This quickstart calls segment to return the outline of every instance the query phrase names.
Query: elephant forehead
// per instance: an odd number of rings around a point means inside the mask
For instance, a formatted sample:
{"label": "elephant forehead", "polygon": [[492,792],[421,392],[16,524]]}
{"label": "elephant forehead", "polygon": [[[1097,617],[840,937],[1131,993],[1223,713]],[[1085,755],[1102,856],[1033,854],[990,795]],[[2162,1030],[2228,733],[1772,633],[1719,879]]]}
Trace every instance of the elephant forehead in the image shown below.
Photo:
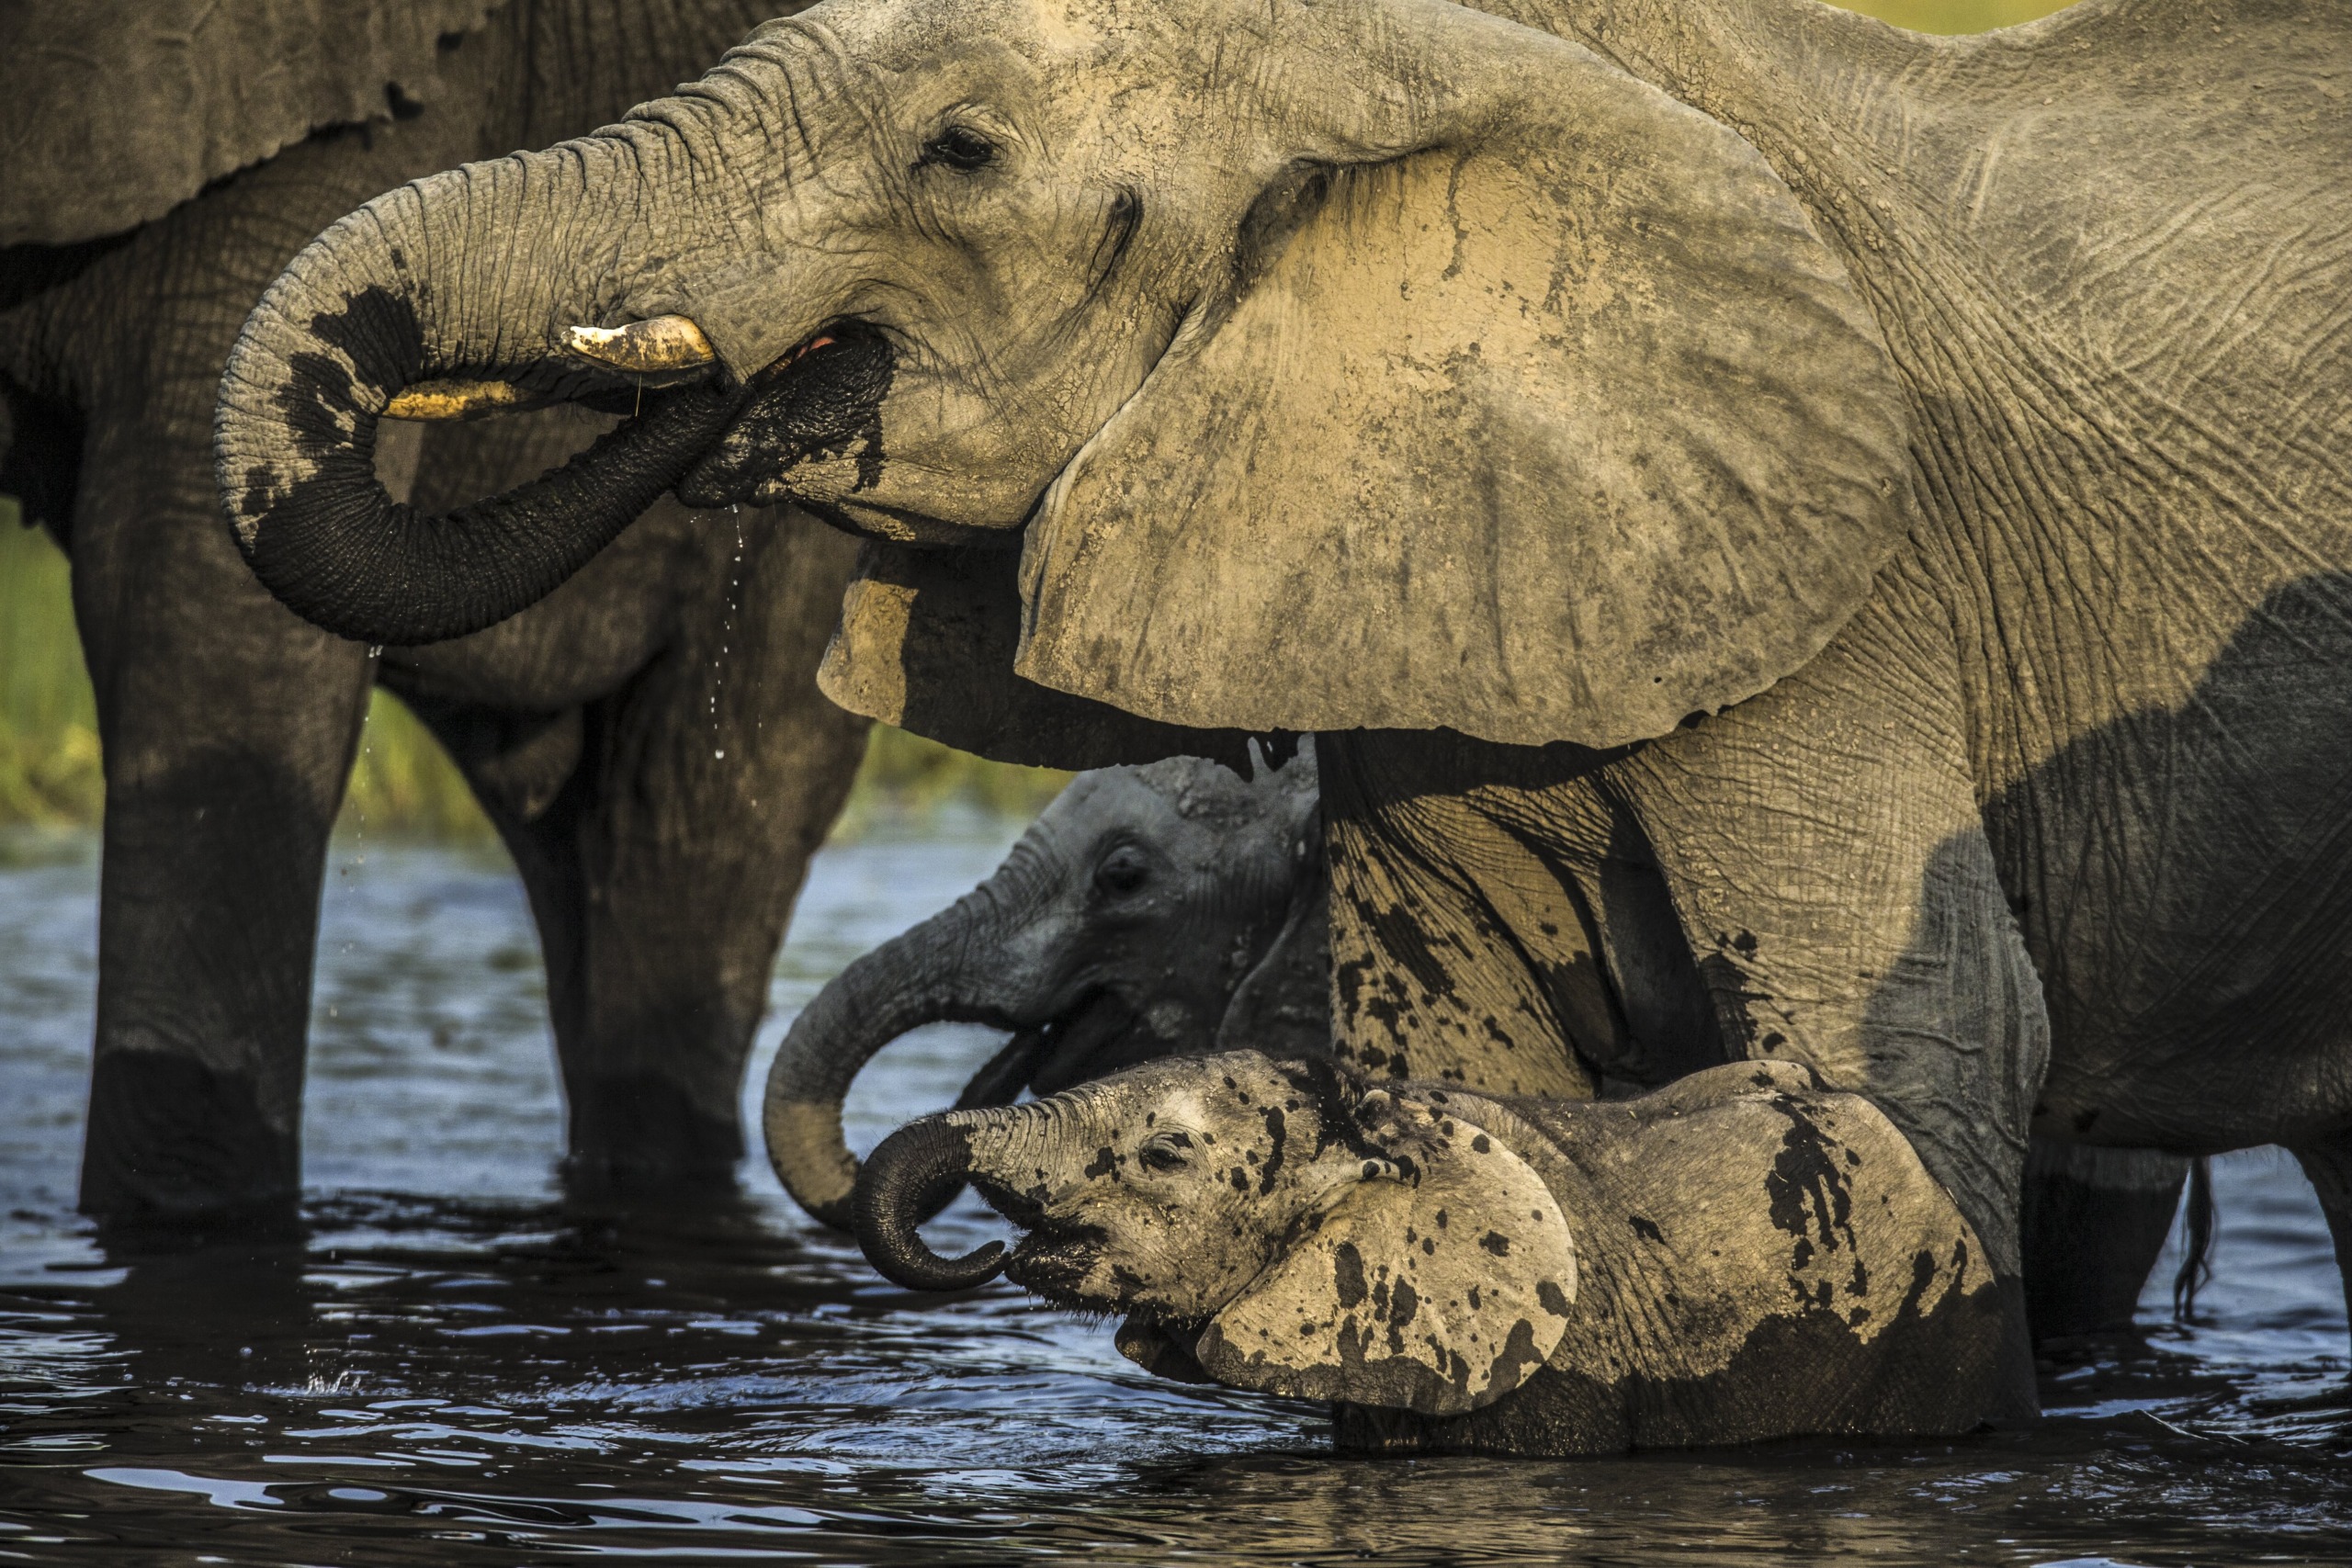
{"label": "elephant forehead", "polygon": [[1147,1064],[1074,1092],[1102,1095],[1112,1104],[1117,1129],[1134,1143],[1163,1129],[1182,1129],[1207,1134],[1223,1141],[1275,1136],[1276,1119],[1309,1109],[1298,1087],[1272,1062],[1253,1053],[1235,1053],[1204,1058],[1180,1058]]}
{"label": "elephant forehead", "polygon": [[827,0],[822,4],[762,29],[761,39],[788,44],[791,38],[830,35],[828,41],[868,64],[889,70],[917,69],[967,57],[975,47],[990,47],[1042,63],[1084,64],[1098,62],[1115,46],[1095,6],[1072,0]]}

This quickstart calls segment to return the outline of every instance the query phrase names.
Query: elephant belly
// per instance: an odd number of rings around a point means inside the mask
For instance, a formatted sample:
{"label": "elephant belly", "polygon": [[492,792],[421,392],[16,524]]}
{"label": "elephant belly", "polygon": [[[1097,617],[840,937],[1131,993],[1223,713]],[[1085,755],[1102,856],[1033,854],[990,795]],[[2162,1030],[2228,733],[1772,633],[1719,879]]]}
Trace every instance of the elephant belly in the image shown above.
{"label": "elephant belly", "polygon": [[2052,1027],[2052,1062],[2036,1116],[2036,1131],[2075,1141],[2198,1152],[2302,1139],[2352,1123],[2352,789],[2342,740],[2352,728],[2352,578],[2329,572],[2273,591],[2177,706],[2135,711],[2068,744],[1986,806],[1986,823],[2018,921],[2042,980]]}

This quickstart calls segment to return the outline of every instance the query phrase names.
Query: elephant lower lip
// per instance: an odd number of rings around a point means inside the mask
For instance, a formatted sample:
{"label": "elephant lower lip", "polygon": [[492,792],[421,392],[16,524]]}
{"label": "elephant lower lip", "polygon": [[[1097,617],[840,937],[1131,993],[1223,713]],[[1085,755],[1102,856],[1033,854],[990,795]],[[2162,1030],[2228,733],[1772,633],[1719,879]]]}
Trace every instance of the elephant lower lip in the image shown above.
{"label": "elephant lower lip", "polygon": [[1110,1303],[1090,1299],[1081,1292],[1084,1282],[1100,1259],[1100,1244],[1086,1237],[1057,1237],[1042,1241],[1035,1234],[1015,1247],[1006,1268],[1006,1277],[1018,1285],[1060,1305],[1099,1309]]}

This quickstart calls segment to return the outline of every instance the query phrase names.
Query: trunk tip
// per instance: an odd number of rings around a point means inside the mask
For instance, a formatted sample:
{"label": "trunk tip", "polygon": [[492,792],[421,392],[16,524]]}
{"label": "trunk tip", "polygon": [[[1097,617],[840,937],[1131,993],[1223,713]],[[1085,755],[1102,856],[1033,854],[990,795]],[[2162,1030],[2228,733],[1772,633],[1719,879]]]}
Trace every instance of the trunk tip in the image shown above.
{"label": "trunk tip", "polygon": [[935,1205],[943,1189],[951,1195],[970,1172],[970,1145],[966,1130],[934,1115],[902,1126],[874,1151],[859,1174],[852,1201],[860,1248],[877,1271],[904,1288],[934,1292],[967,1290],[986,1282],[1002,1270],[1008,1251],[1001,1241],[992,1241],[959,1258],[946,1258],[933,1252],[916,1229],[922,1216]]}

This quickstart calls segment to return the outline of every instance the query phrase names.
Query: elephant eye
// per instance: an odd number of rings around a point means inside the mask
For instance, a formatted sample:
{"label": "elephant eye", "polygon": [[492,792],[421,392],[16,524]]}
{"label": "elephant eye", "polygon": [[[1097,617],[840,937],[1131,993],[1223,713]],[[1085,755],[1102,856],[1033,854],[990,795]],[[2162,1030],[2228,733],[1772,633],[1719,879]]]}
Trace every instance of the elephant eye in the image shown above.
{"label": "elephant eye", "polygon": [[962,172],[977,171],[993,161],[998,149],[987,137],[967,126],[951,125],[922,144],[916,166],[939,164]]}
{"label": "elephant eye", "polygon": [[1132,845],[1122,845],[1110,852],[1099,864],[1095,876],[1097,885],[1106,895],[1122,896],[1133,894],[1149,879],[1150,868],[1147,858]]}
{"label": "elephant eye", "polygon": [[1162,1132],[1146,1140],[1138,1149],[1137,1159],[1147,1169],[1162,1172],[1182,1168],[1188,1162],[1187,1151],[1191,1145],[1191,1138],[1182,1132]]}

